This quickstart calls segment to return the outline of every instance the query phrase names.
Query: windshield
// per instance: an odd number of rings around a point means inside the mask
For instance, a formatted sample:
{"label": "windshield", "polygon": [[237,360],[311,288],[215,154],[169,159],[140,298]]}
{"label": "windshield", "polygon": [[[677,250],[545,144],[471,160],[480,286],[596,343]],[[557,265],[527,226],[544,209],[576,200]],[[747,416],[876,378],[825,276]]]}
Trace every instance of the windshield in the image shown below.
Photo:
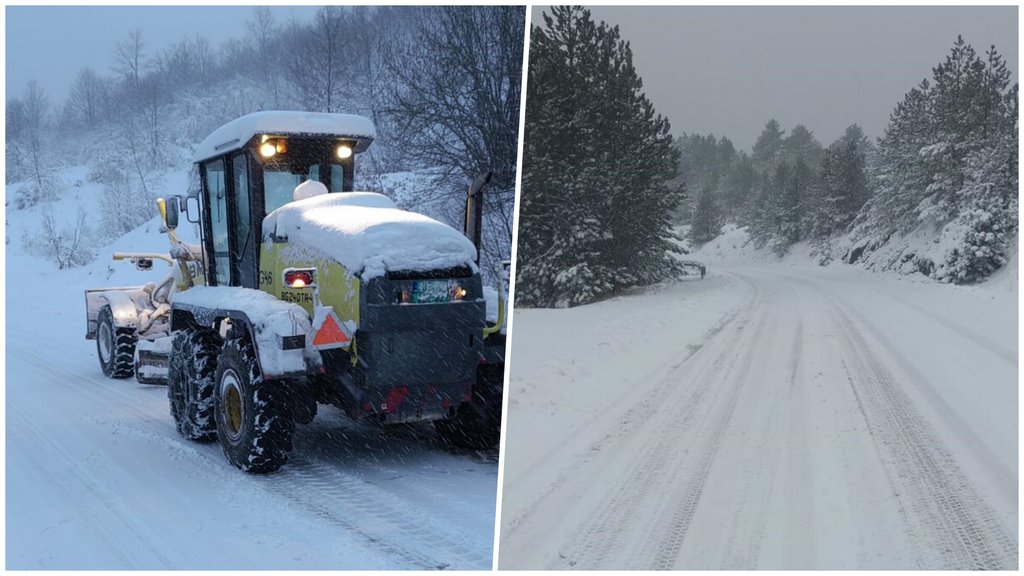
{"label": "windshield", "polygon": [[343,192],[344,180],[344,167],[337,164],[330,164],[330,171],[325,170],[322,172],[331,174],[329,184],[321,175],[321,164],[314,164],[309,167],[308,171],[295,173],[292,166],[288,164],[265,164],[263,168],[263,178],[265,209],[265,214],[268,214],[280,206],[292,201],[295,187],[307,180],[311,179],[319,181],[325,184],[330,192]]}

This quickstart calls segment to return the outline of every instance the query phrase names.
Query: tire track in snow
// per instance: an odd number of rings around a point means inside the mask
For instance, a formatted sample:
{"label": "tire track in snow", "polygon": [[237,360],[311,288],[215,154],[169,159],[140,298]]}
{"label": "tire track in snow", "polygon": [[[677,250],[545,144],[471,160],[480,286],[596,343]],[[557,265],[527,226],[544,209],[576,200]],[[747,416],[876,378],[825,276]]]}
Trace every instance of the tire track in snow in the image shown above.
{"label": "tire track in snow", "polygon": [[[753,310],[760,296],[756,285],[743,277],[730,274],[752,291],[744,307],[725,316],[703,335],[699,344],[688,347],[684,350],[681,358],[673,358],[666,362],[660,363],[645,372],[636,379],[639,383],[653,380],[659,382],[639,400],[630,400],[637,392],[633,389],[628,389],[604,410],[593,418],[589,424],[574,431],[559,442],[548,448],[544,455],[536,459],[535,465],[540,466],[552,460],[565,457],[565,449],[574,439],[590,436],[595,427],[607,426],[608,417],[621,409],[623,403],[633,401],[632,405],[617,418],[621,424],[615,431],[604,435],[599,444],[626,433],[623,427],[642,419],[638,415],[650,413],[652,406],[665,396],[669,387],[674,384],[669,375],[678,370],[688,361],[706,344],[718,336],[718,334],[734,323],[740,315],[748,314]],[[517,484],[530,476],[530,470],[525,470],[520,475],[506,479],[507,483]],[[549,488],[551,492],[574,474],[565,474]],[[509,535],[515,532],[516,526],[507,527]],[[588,451],[598,450],[599,445],[590,445]],[[536,504],[520,514],[527,516]]]}
{"label": "tire track in snow", "polygon": [[424,570],[447,569],[488,569],[491,565],[491,556],[480,552],[479,547],[460,538],[463,527],[445,525],[420,508],[413,502],[398,500],[391,494],[353,475],[316,462],[293,460],[282,470],[281,474],[268,479],[268,487],[318,516],[362,538],[389,556],[402,559],[409,567]]}
{"label": "tire track in snow", "polygon": [[[692,411],[709,386],[699,387],[679,403],[677,409],[684,411],[679,415],[667,418],[663,415],[665,398],[680,395],[678,371],[689,369],[693,361],[699,361],[698,354],[704,347],[713,348],[713,343],[729,341],[729,334],[742,333],[752,314],[759,310],[762,296],[756,285],[743,277],[735,277],[750,290],[749,298],[741,309],[726,316],[705,334],[700,344],[684,351],[683,356],[660,364],[640,378],[640,382],[656,378],[656,384],[623,412],[619,402],[614,402],[606,409],[594,417],[589,424],[577,430],[548,451],[536,464],[541,465],[555,458],[576,458],[576,465],[569,467],[529,506],[514,519],[503,518],[502,541],[507,542],[539,515],[564,505],[563,500],[551,501],[560,498],[566,485],[590,477],[585,470],[596,462],[590,457],[612,446],[623,445],[648,427],[654,425],[652,414],[668,421],[667,426],[677,429],[686,412]],[[586,438],[597,427],[605,431],[598,440],[574,451],[571,442],[574,438]],[[567,552],[559,552],[560,557],[572,568],[580,562],[567,557]],[[506,484],[514,484],[529,476],[528,470],[511,480],[506,480]],[[618,399],[624,401],[636,392],[630,388]],[[723,363],[727,354],[720,354],[714,361]],[[645,450],[645,454],[658,454],[656,447]],[[643,457],[640,461],[655,463],[652,458]],[[636,486],[636,481],[626,479],[628,486]],[[594,471],[593,479],[601,476],[601,471]],[[679,446],[670,446],[668,452],[673,453]],[[645,469],[639,472],[640,476],[651,473]],[[609,424],[609,418],[613,418],[614,425]],[[616,411],[621,411],[617,417],[613,416]],[[700,357],[714,353],[709,351]]]}
{"label": "tire track in snow", "polygon": [[[253,477],[226,465],[218,447],[188,442],[175,433],[167,407],[165,388],[139,385],[133,380],[110,380],[103,376],[83,376],[82,369],[91,354],[77,353],[73,364],[55,363],[52,358],[45,358],[39,348],[19,346],[10,350],[9,368],[17,362],[32,367],[30,372],[68,395],[82,399],[77,403],[85,407],[102,406],[109,408],[101,412],[87,410],[73,416],[94,425],[112,436],[126,434],[163,445],[177,455],[191,456],[189,465],[182,468],[182,474],[208,476],[215,482],[237,482],[265,492],[269,501],[295,506],[332,525],[344,528],[345,532],[408,569],[489,569],[492,563],[489,538],[485,547],[467,534],[463,525],[452,525],[451,515],[437,515],[420,506],[414,498],[405,498],[344,471],[344,463],[303,461],[301,454],[292,453],[292,460],[279,474]],[[172,568],[178,565],[160,551],[162,545],[133,513],[123,511],[115,486],[109,487],[93,478],[90,461],[70,452],[55,439],[14,406],[8,406],[8,439],[20,446],[45,446],[42,452],[60,454],[62,461],[71,463],[74,472],[54,479],[67,493],[74,494],[98,515],[112,514],[117,523],[99,522],[93,524],[93,537],[102,545],[102,551],[115,557],[114,565],[125,567],[142,566]],[[126,542],[143,542],[149,559],[139,557],[138,550],[126,549],[125,532],[136,536]],[[458,493],[437,495],[443,506],[461,503],[470,506]],[[20,382],[18,391],[7,390],[9,401],[21,394],[33,394],[29,382]],[[154,399],[146,393],[159,392],[158,404],[164,409],[154,413]],[[41,474],[54,474],[49,465],[37,466],[33,459],[30,464],[39,468]],[[421,499],[435,505],[432,495]],[[396,468],[393,473],[400,475],[404,471]]]}
{"label": "tire track in snow", "polygon": [[[626,560],[628,567],[666,569],[672,567],[699,502],[720,442],[728,425],[753,359],[752,355],[745,354],[738,358],[733,343],[748,341],[737,348],[751,351],[750,342],[758,340],[766,325],[760,318],[759,298],[755,298],[741,316],[739,323],[704,345],[690,360],[702,364],[684,379],[679,372],[696,365],[687,362],[665,379],[677,386],[680,381],[694,382],[690,395],[679,398],[658,439],[642,456],[640,465],[624,484],[617,487],[610,498],[603,502],[580,539],[573,547],[581,551],[569,563],[580,568],[606,567],[607,555],[617,548],[629,530],[638,530],[637,522],[629,526],[638,504],[655,489],[668,491],[658,499],[675,504],[662,511],[662,517],[647,527],[648,539],[639,554]],[[752,337],[748,329],[752,323],[757,329]],[[701,363],[705,355],[711,358],[707,364]]]}
{"label": "tire track in snow", "polygon": [[[780,408],[780,396],[774,394],[769,401],[760,404],[765,421],[753,433],[755,444],[752,460],[744,467],[750,471],[745,477],[742,489],[736,500],[739,504],[734,514],[730,537],[726,545],[720,565],[723,570],[748,570],[757,568],[761,544],[763,540],[777,472],[777,463],[782,446],[778,439],[782,437],[782,425],[777,418]],[[797,324],[792,337],[786,374],[785,389],[789,398],[793,398],[793,391],[796,386],[802,350],[804,325],[802,317],[797,314]]]}
{"label": "tire track in snow", "polygon": [[[161,543],[150,536],[146,528],[131,510],[124,510],[121,501],[111,488],[95,477],[88,467],[81,464],[80,455],[69,452],[62,443],[56,441],[29,417],[16,408],[8,407],[8,431],[12,433],[8,438],[9,442],[12,438],[17,446],[44,446],[46,452],[60,455],[63,462],[72,469],[71,473],[59,474],[53,479],[78,501],[96,511],[92,515],[110,514],[123,528],[113,528],[103,521],[90,523],[91,531],[105,546],[105,550],[114,554],[124,567],[140,566],[134,545],[146,544],[146,552],[164,569],[172,569],[177,565],[161,551]],[[126,532],[136,536],[131,550],[125,550],[127,544],[121,535]],[[53,470],[30,461],[42,474],[52,474]]]}
{"label": "tire track in snow", "polygon": [[887,370],[841,307],[836,306],[834,310],[845,346],[842,362],[862,415],[875,441],[912,541],[916,545],[920,569],[1017,569],[1018,545],[961,471],[955,459],[928,424],[918,413],[891,373]]}
{"label": "tire track in snow", "polygon": [[[917,312],[947,329],[951,333],[961,338],[964,343],[985,351],[1012,365],[1016,366],[1018,362],[1018,355],[1016,350],[1007,347],[998,341],[968,325],[953,320],[909,298],[881,289],[876,285],[870,283],[859,285],[877,295]],[[846,288],[846,284],[838,279],[778,270],[777,274],[814,285],[822,292],[826,294],[836,294],[836,284],[841,288]]]}

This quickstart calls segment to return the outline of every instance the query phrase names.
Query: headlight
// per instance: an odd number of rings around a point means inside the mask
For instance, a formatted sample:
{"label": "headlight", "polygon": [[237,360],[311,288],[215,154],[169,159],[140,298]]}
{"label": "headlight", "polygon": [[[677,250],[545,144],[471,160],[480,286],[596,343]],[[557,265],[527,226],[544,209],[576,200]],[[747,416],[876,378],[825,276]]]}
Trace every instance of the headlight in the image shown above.
{"label": "headlight", "polygon": [[349,145],[343,144],[338,147],[336,152],[339,159],[345,160],[351,157],[353,153],[353,149]]}
{"label": "headlight", "polygon": [[277,154],[285,154],[287,151],[287,141],[283,138],[272,139],[265,135],[264,135],[258,150],[261,156],[268,159],[273,157]]}

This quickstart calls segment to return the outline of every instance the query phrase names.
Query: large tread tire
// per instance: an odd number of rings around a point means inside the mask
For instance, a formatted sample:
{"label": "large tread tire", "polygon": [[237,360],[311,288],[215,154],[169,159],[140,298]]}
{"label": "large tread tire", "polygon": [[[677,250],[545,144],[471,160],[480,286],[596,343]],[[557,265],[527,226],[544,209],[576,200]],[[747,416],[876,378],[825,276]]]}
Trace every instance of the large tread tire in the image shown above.
{"label": "large tread tire", "polygon": [[216,428],[214,414],[215,375],[217,366],[218,336],[210,331],[189,328],[177,331],[173,337],[168,369],[168,396],[171,415],[180,434],[187,439],[200,442],[209,442],[216,438]]}
{"label": "large tread tire", "polygon": [[287,381],[264,381],[259,371],[255,352],[247,338],[235,338],[225,342],[221,350],[216,374],[215,411],[218,439],[229,462],[240,469],[253,473],[267,473],[275,471],[285,464],[292,447],[292,438],[295,427],[293,399],[288,395]]}
{"label": "large tread tire", "polygon": [[481,366],[478,375],[477,383],[474,387],[472,400],[461,403],[454,417],[434,422],[439,435],[444,441],[459,447],[477,450],[483,450],[497,447],[500,441],[502,406],[503,366]]}
{"label": "large tread tire", "polygon": [[118,379],[125,379],[131,377],[134,373],[134,355],[138,338],[136,329],[132,328],[117,327],[114,323],[112,310],[108,304],[100,309],[97,319],[97,354],[103,374],[108,377]]}

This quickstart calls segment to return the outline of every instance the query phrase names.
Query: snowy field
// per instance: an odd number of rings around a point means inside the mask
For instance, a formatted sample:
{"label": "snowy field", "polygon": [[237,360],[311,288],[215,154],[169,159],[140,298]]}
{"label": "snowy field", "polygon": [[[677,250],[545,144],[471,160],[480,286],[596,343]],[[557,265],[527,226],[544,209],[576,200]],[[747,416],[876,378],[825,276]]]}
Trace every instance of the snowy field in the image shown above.
{"label": "snowy field", "polygon": [[774,263],[726,237],[696,257],[711,263],[708,279],[684,280],[584,307],[565,310],[517,310],[514,319],[499,567],[505,569],[824,569],[1016,568],[1018,551],[1018,369],[1016,264],[982,287],[956,287],[837,265],[819,269],[803,255]]}
{"label": "snowy field", "polygon": [[[280,472],[265,476],[248,475],[229,465],[218,444],[194,444],[178,436],[170,416],[165,387],[140,385],[133,380],[106,380],[97,363],[95,342],[85,340],[84,288],[141,284],[161,278],[163,263],[155,262],[152,273],[136,272],[130,263],[110,261],[113,250],[166,250],[167,241],[153,221],[104,249],[94,263],[82,269],[63,271],[22,251],[21,234],[37,225],[39,210],[7,211],[6,290],[6,547],[7,569],[485,569],[491,567],[498,452],[459,451],[438,442],[430,425],[383,429],[352,423],[332,407],[322,406],[314,424],[298,427],[290,462]],[[90,209],[99,192],[88,184],[69,191],[55,206],[58,220],[72,221],[79,205]]]}

